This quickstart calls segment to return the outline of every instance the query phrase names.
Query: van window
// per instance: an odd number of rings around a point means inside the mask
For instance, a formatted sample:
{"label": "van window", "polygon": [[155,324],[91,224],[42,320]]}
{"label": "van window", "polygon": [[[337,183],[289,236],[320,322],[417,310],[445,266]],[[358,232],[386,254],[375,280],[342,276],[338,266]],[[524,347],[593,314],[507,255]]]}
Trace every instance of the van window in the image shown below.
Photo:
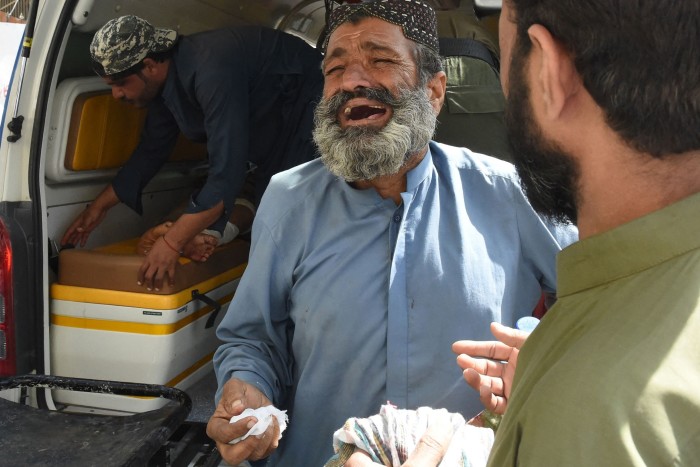
{"label": "van window", "polygon": [[10,89],[12,74],[18,59],[25,26],[24,24],[20,24],[4,22],[0,22],[0,53],[0,106],[3,110],[2,117],[0,121],[4,121],[7,94]]}

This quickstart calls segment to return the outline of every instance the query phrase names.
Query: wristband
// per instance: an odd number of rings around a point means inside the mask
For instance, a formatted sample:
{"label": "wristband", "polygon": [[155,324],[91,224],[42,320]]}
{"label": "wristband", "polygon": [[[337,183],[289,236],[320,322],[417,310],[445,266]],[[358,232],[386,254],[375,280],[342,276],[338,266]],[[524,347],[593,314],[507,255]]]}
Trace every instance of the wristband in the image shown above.
{"label": "wristband", "polygon": [[217,239],[217,246],[225,245],[230,242],[237,237],[240,232],[239,228],[234,224],[230,222],[227,222],[223,234],[215,230],[205,229],[201,233],[212,236]]}
{"label": "wristband", "polygon": [[164,234],[161,238],[162,238],[167,246],[172,250],[180,255],[183,253],[183,252],[177,249],[172,245],[168,241]]}
{"label": "wristband", "polygon": [[211,229],[204,229],[201,233],[205,235],[208,235],[213,237],[217,240],[217,244],[221,243],[222,234],[219,232],[215,230]]}
{"label": "wristband", "polygon": [[219,245],[227,244],[237,237],[241,230],[234,224],[228,221],[224,230],[222,238],[219,241]]}

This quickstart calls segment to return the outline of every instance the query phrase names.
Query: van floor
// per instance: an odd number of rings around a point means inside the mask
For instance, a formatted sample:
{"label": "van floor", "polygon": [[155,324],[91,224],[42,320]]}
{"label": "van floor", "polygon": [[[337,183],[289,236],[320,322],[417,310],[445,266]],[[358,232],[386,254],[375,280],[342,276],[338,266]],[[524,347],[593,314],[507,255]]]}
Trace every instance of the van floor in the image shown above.
{"label": "van floor", "polygon": [[186,422],[200,422],[206,424],[213,413],[215,409],[214,399],[217,388],[217,383],[214,371],[211,371],[197,383],[185,391],[190,397],[192,401],[192,408]]}
{"label": "van floor", "polygon": [[[168,462],[162,463],[153,460],[150,466],[158,466],[217,467],[230,467],[230,465],[221,459],[206,434],[206,425],[215,409],[215,394],[218,386],[215,374],[213,370],[186,391],[192,401],[192,408],[183,426],[183,433],[174,435],[169,444]],[[249,463],[245,462],[235,467],[250,467]]]}

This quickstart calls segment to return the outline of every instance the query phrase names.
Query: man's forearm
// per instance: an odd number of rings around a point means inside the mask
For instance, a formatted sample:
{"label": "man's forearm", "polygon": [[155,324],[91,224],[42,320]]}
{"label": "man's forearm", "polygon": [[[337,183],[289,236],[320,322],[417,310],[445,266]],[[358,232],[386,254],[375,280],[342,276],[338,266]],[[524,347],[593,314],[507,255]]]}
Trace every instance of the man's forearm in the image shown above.
{"label": "man's forearm", "polygon": [[95,199],[91,204],[92,208],[101,210],[102,211],[107,211],[121,202],[117,195],[111,183],[110,182],[103,190]]}
{"label": "man's forearm", "polygon": [[213,223],[220,217],[223,211],[223,202],[220,203],[214,207],[207,210],[196,213],[187,213],[183,214],[175,221],[166,234],[168,244],[180,251],[182,250],[186,243]]}

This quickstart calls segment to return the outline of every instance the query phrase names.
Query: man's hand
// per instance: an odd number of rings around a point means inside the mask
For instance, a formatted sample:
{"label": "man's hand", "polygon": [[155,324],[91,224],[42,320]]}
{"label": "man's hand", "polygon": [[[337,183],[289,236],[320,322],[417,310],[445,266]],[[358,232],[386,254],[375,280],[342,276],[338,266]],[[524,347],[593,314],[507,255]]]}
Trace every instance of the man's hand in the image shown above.
{"label": "man's hand", "polygon": [[453,425],[449,413],[444,411],[434,411],[430,414],[427,429],[420,439],[415,449],[401,466],[408,467],[437,466],[444,456],[452,439],[454,432]]}
{"label": "man's hand", "polygon": [[223,459],[231,465],[238,465],[246,460],[258,460],[268,456],[278,447],[279,427],[276,418],[262,435],[251,436],[233,445],[228,444],[231,440],[244,436],[257,421],[255,417],[248,417],[230,425],[230,420],[233,416],[241,414],[246,408],[256,409],[260,407],[271,405],[270,401],[260,390],[249,384],[237,379],[231,379],[224,385],[222,397],[207,426],[207,435],[216,442],[219,451]]}
{"label": "man's hand", "polygon": [[164,279],[167,277],[168,282],[171,286],[174,284],[175,270],[180,255],[179,251],[169,244],[165,237],[161,235],[154,243],[150,251],[146,256],[138,272],[137,281],[138,285],[145,285],[148,290],[154,290],[159,291],[162,287]]}
{"label": "man's hand", "polygon": [[350,456],[346,462],[345,461],[344,467],[374,467],[383,465],[372,461],[370,455],[365,451],[361,449],[356,448],[354,453]]}
{"label": "man's hand", "polygon": [[[193,261],[202,262],[206,261],[214,251],[218,244],[217,238],[203,233],[199,233],[184,245],[182,256],[188,258]],[[147,256],[155,243],[159,238],[165,235],[173,224],[173,221],[167,221],[147,230],[140,238],[136,248],[137,253],[143,256]]]}
{"label": "man's hand", "polygon": [[137,253],[145,257],[150,251],[157,240],[169,230],[173,223],[172,221],[167,221],[147,230],[140,238],[136,248]]}
{"label": "man's hand", "polygon": [[66,244],[85,246],[91,232],[99,225],[106,215],[107,211],[96,208],[94,204],[89,204],[73,222],[66,231],[61,241],[61,245],[65,246]]}
{"label": "man's hand", "polygon": [[110,183],[92,203],[88,205],[85,209],[73,222],[66,231],[61,240],[61,245],[64,246],[70,244],[75,246],[80,245],[81,247],[85,245],[91,232],[100,224],[106,215],[109,209],[120,202]]}
{"label": "man's hand", "polygon": [[504,414],[511,391],[514,373],[516,368],[519,351],[529,334],[495,323],[491,323],[491,331],[498,341],[458,341],[453,344],[452,350],[458,354],[457,363],[464,370],[463,374],[466,381],[471,387],[479,392],[481,401],[485,408],[496,414]]}
{"label": "man's hand", "polygon": [[166,277],[171,285],[174,284],[175,269],[182,251],[187,244],[206,227],[215,221],[220,215],[223,210],[223,202],[219,202],[214,208],[191,214],[185,213],[167,227],[164,234],[156,239],[151,247],[138,272],[137,281],[139,285],[144,285],[150,290],[160,290]]}

